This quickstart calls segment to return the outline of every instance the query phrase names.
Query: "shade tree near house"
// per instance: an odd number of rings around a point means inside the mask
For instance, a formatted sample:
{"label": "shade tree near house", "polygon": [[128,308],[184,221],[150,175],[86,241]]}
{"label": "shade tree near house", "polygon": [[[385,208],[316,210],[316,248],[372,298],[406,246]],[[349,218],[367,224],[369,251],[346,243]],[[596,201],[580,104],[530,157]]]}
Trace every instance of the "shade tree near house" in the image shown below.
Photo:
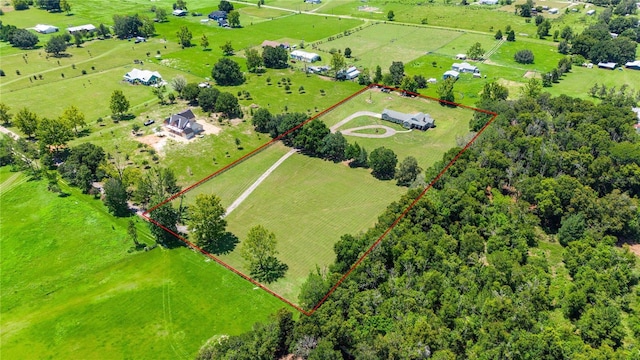
{"label": "shade tree near house", "polygon": [[72,127],[69,122],[66,121],[62,118],[50,118],[44,117],[39,120],[37,132],[36,133],[41,144],[47,147],[52,147],[57,152],[59,148],[66,145],[73,137]]}
{"label": "shade tree near house", "polygon": [[389,68],[389,73],[391,77],[391,84],[395,85],[396,86],[400,85],[404,76],[404,66],[403,62],[397,61],[393,61],[390,67]]}
{"label": "shade tree near house", "polygon": [[219,4],[218,5],[218,10],[220,11],[224,11],[228,13],[234,10],[234,7],[232,3],[226,0],[221,0]]}
{"label": "shade tree near house", "polygon": [[365,148],[360,146],[357,142],[351,143],[353,144],[348,144],[345,153],[345,159],[349,160],[349,166],[353,168],[361,167],[365,168],[369,168],[368,153]]}
{"label": "shade tree near house", "polygon": [[113,29],[114,33],[118,38],[123,39],[139,36],[147,37],[153,35],[155,31],[153,20],[145,16],[135,15],[119,15],[117,14],[113,16]]}
{"label": "shade tree near house", "polygon": [[227,21],[228,19],[229,25],[229,26],[233,28],[237,28],[241,27],[240,20],[240,14],[237,10],[233,10],[228,13]]}
{"label": "shade tree near house", "polygon": [[242,117],[242,111],[238,101],[237,97],[232,94],[228,92],[221,92],[216,99],[215,108],[216,111],[221,113],[223,117],[229,119],[238,117]]}
{"label": "shade tree near house", "polygon": [[262,55],[262,59],[265,67],[269,68],[280,69],[286,68],[288,66],[287,62],[288,58],[287,50],[279,46],[275,47],[267,46],[263,50]]}
{"label": "shade tree near house", "polygon": [[471,46],[468,50],[467,52],[467,56],[471,59],[476,60],[482,59],[485,53],[485,51],[482,47],[482,45],[478,42],[477,42]]}
{"label": "shade tree near house", "polygon": [[45,52],[52,54],[56,57],[60,56],[60,55],[66,51],[67,47],[67,43],[63,35],[56,35],[51,37],[45,45]]}
{"label": "shade tree near house", "polygon": [[185,86],[182,90],[181,94],[180,94],[182,99],[186,100],[190,105],[196,105],[200,91],[202,90],[197,83],[189,83],[185,85]]}
{"label": "shade tree near house", "polygon": [[130,104],[124,94],[121,90],[114,90],[111,97],[110,102],[110,108],[112,115],[113,121],[118,121],[122,119],[122,118],[129,109],[130,108]]}
{"label": "shade tree near house", "polygon": [[30,49],[36,46],[39,40],[37,36],[29,31],[24,29],[17,29],[13,31],[9,39],[9,41],[14,47],[18,47],[22,49]]}
{"label": "shade tree near house", "polygon": [[79,127],[82,128],[86,126],[85,116],[76,106],[72,105],[65,109],[61,115],[61,119],[66,122],[72,127],[77,137],[79,133],[78,130]]}
{"label": "shade tree near house", "polygon": [[452,77],[448,77],[450,78],[445,79],[439,83],[437,88],[437,92],[439,99],[445,102],[440,104],[445,104],[450,105],[455,102],[454,86],[456,79]]}
{"label": "shade tree near house", "polygon": [[263,59],[259,52],[255,49],[247,49],[245,52],[245,56],[247,60],[247,68],[249,72],[255,73],[259,71],[262,67],[263,65]]}
{"label": "shade tree near house", "polygon": [[330,63],[332,70],[333,68],[334,74],[334,78],[336,78],[337,79],[341,72],[345,67],[346,66],[346,62],[343,55],[338,52],[334,52],[332,56]]}
{"label": "shade tree near house", "polygon": [[145,207],[152,207],[151,204],[157,200],[156,204],[169,197],[181,191],[181,189],[177,184],[175,173],[170,168],[151,168],[139,178],[136,189],[133,193],[133,199]]}
{"label": "shade tree near house", "polygon": [[246,262],[251,276],[261,282],[270,283],[275,281],[284,276],[288,266],[276,258],[278,252],[276,249],[277,243],[275,234],[269,231],[260,224],[251,228],[248,233],[245,240],[242,241],[240,248],[240,254]]}
{"label": "shade tree near house", "polygon": [[218,89],[212,87],[200,89],[197,99],[198,103],[201,107],[203,111],[208,112],[212,112],[216,110],[216,102],[220,93]]}
{"label": "shade tree near house", "polygon": [[227,223],[224,218],[225,210],[219,197],[213,194],[199,194],[195,199],[194,204],[189,207],[187,224],[189,231],[189,238],[198,246],[212,253],[221,254],[226,247],[225,240],[228,238],[225,236]]}

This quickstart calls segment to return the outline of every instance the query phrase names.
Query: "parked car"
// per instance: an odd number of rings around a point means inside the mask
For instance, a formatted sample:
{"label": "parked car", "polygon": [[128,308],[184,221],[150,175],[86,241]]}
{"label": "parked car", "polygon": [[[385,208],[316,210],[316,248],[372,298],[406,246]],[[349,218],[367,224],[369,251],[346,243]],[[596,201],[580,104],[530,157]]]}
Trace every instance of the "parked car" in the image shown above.
{"label": "parked car", "polygon": [[148,120],[144,122],[144,126],[148,126],[155,123],[155,121],[151,119]]}

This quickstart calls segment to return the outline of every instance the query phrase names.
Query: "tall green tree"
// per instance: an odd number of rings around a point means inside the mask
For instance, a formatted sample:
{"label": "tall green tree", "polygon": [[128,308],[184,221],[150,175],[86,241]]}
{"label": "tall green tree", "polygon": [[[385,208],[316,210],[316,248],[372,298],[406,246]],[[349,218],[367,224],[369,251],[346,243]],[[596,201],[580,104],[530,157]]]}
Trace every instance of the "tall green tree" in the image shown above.
{"label": "tall green tree", "polygon": [[201,89],[198,95],[198,103],[201,107],[204,112],[212,112],[216,110],[216,102],[220,92],[217,88],[205,88]]}
{"label": "tall green tree", "polygon": [[104,190],[105,194],[104,199],[105,204],[111,213],[118,217],[122,217],[130,215],[128,204],[127,202],[128,198],[128,194],[126,188],[119,179],[109,178],[104,184]]}
{"label": "tall green tree", "polygon": [[184,47],[190,47],[193,36],[190,30],[189,30],[187,26],[181,26],[177,32],[176,34],[178,38],[179,44]]}
{"label": "tall green tree", "polygon": [[225,86],[235,86],[244,83],[245,79],[240,69],[240,66],[234,61],[228,58],[224,57],[219,60],[214,66],[212,70],[212,76],[215,80],[218,85]]}
{"label": "tall green tree", "polygon": [[36,132],[38,128],[38,119],[37,115],[26,108],[23,108],[17,112],[13,120],[14,125],[24,133],[28,137],[32,137]]}
{"label": "tall green tree", "polygon": [[240,20],[240,15],[238,11],[234,10],[233,10],[228,13],[227,19],[229,23],[229,25],[233,28],[237,28],[241,27]]}
{"label": "tall green tree", "polygon": [[422,171],[418,164],[417,160],[412,156],[407,156],[401,163],[399,167],[396,172],[395,177],[398,186],[409,186],[415,181],[417,177]]}
{"label": "tall green tree", "polygon": [[141,244],[138,240],[138,235],[137,228],[135,224],[134,220],[129,220],[127,229],[127,233],[129,237],[133,242],[135,247],[139,247]]}
{"label": "tall green tree", "polygon": [[221,92],[216,99],[215,108],[216,111],[222,113],[224,117],[229,118],[242,117],[242,111],[237,98],[232,94],[228,92]]}
{"label": "tall green tree", "polygon": [[54,147],[57,151],[59,147],[66,145],[68,141],[74,137],[70,123],[60,118],[41,118],[38,124],[37,135],[42,144]]}
{"label": "tall green tree", "polygon": [[116,121],[121,120],[124,114],[129,110],[130,104],[124,94],[121,90],[114,90],[111,97],[110,104],[110,109],[112,114],[112,118]]}
{"label": "tall green tree", "polygon": [[467,56],[471,59],[477,60],[482,59],[485,53],[485,51],[482,47],[482,45],[478,42],[477,42],[471,46],[468,50],[467,52]]}
{"label": "tall green tree", "polygon": [[225,240],[226,227],[227,223],[224,218],[225,210],[221,203],[220,198],[212,194],[199,194],[196,198],[194,203],[188,210],[189,215],[188,226],[190,233],[190,238],[198,246],[210,252],[218,254],[224,252],[226,247]]}
{"label": "tall green tree", "polygon": [[404,76],[404,65],[402,62],[398,61],[393,61],[392,64],[389,69],[389,72],[391,76],[391,80],[393,85],[397,86],[401,84]]}
{"label": "tall green tree", "polygon": [[67,43],[63,35],[57,35],[50,38],[49,40],[45,45],[45,52],[52,54],[56,57],[65,52],[67,48]]}
{"label": "tall green tree", "polygon": [[345,68],[346,64],[345,60],[343,55],[337,52],[332,55],[332,57],[330,63],[332,68],[334,72],[334,77],[337,79],[343,69]]}
{"label": "tall green tree", "polygon": [[73,105],[64,110],[61,116],[61,119],[69,124],[74,130],[77,137],[78,134],[78,127],[82,127],[86,126],[85,116],[78,108]]}
{"label": "tall green tree", "polygon": [[372,151],[369,157],[369,164],[372,169],[372,175],[377,178],[381,180],[386,180],[393,179],[395,175],[396,168],[397,162],[397,157],[395,153],[391,150],[384,147],[379,147]]}
{"label": "tall green tree", "polygon": [[439,99],[450,103],[456,102],[455,101],[454,87],[456,79],[449,77],[438,84],[437,92]]}
{"label": "tall green tree", "polygon": [[274,233],[269,231],[260,224],[251,228],[246,238],[241,244],[240,251],[241,255],[246,262],[252,276],[258,280],[269,283],[274,281],[283,276],[288,267],[274,257],[279,253],[276,249],[277,243],[276,238]]}
{"label": "tall green tree", "polygon": [[249,49],[245,51],[245,55],[247,60],[247,68],[249,72],[255,73],[259,71],[259,70],[263,65],[263,61],[262,57],[256,49]]}
{"label": "tall green tree", "polygon": [[391,10],[389,10],[387,14],[387,20],[389,21],[393,21],[395,19],[395,15],[393,11]]}
{"label": "tall green tree", "polygon": [[209,41],[207,36],[205,35],[207,34],[203,34],[201,38],[201,42],[200,43],[203,48],[203,50],[205,50],[207,49],[209,45]]}
{"label": "tall green tree", "polygon": [[13,116],[10,112],[10,110],[9,106],[4,103],[0,103],[0,122],[4,125],[6,125],[10,124]]}
{"label": "tall green tree", "polygon": [[221,44],[220,48],[225,56],[230,56],[234,54],[234,49],[232,44],[231,41],[227,41],[222,45]]}
{"label": "tall green tree", "polygon": [[268,46],[263,49],[262,56],[263,62],[265,67],[268,68],[282,69],[287,67],[288,54],[286,50],[280,46],[274,47]]}

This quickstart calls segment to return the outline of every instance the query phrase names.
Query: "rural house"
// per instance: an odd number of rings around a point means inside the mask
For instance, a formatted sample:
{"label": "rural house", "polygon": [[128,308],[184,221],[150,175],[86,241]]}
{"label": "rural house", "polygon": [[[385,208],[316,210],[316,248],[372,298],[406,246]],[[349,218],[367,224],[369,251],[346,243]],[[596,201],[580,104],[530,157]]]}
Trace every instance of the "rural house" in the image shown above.
{"label": "rural house", "polygon": [[172,11],[172,14],[175,16],[185,16],[187,15],[187,11],[182,9],[176,9]]}
{"label": "rural house", "polygon": [[452,70],[462,73],[478,73],[480,72],[478,68],[466,62],[462,62],[464,63],[454,63],[452,66]]}
{"label": "rural house", "polygon": [[165,129],[171,133],[181,136],[187,139],[191,139],[197,134],[203,131],[203,127],[195,121],[195,116],[193,112],[189,109],[177,114],[173,114],[168,118],[165,119],[164,124]]}
{"label": "rural house", "polygon": [[305,0],[305,3],[314,4],[320,4],[321,2],[321,0]]}
{"label": "rural house", "polygon": [[227,19],[227,12],[218,10],[211,12],[208,16],[209,18],[216,21],[225,20]]}
{"label": "rural house", "polygon": [[381,119],[402,125],[405,128],[409,129],[413,129],[426,130],[430,128],[435,127],[434,120],[429,114],[425,114],[421,112],[414,114],[408,114],[388,109],[384,109],[381,115]]}
{"label": "rural house", "polygon": [[301,50],[295,50],[290,53],[291,60],[292,59],[305,62],[313,62],[317,61],[321,59],[319,55],[315,53],[306,52]]}
{"label": "rural house", "polygon": [[341,70],[338,74],[338,78],[340,78],[348,80],[352,80],[358,77],[360,73],[360,71],[354,66]]}
{"label": "rural house", "polygon": [[485,5],[494,5],[498,4],[499,1],[497,0],[482,0],[478,1],[478,4]]}
{"label": "rural house", "polygon": [[147,86],[157,84],[163,81],[161,76],[157,71],[142,70],[135,68],[129,72],[124,75],[124,79],[129,82],[133,84],[142,84]]}
{"label": "rural house", "polygon": [[446,71],[443,75],[443,79],[453,78],[457,80],[459,77],[459,72],[454,70],[448,70],[450,71]]}
{"label": "rural house", "polygon": [[276,41],[264,40],[261,46],[263,48],[267,46],[274,47],[274,48],[279,47],[281,47],[285,49],[289,49],[290,47],[289,43],[287,42],[281,43]]}
{"label": "rural house", "polygon": [[457,54],[455,58],[458,60],[466,60],[467,57],[466,54]]}
{"label": "rural house", "polygon": [[616,68],[617,64],[618,63],[612,62],[600,62],[596,65],[600,68],[606,69],[613,70]]}
{"label": "rural house", "polygon": [[627,62],[625,65],[626,68],[636,70],[640,70],[640,60],[638,60],[631,62]]}
{"label": "rural house", "polygon": [[95,26],[91,24],[86,24],[84,25],[76,26],[67,28],[67,31],[71,34],[75,33],[76,32],[92,32],[97,30]]}
{"label": "rural house", "polygon": [[52,33],[60,31],[59,30],[59,28],[51,25],[37,24],[34,28],[35,31],[42,34],[48,34]]}

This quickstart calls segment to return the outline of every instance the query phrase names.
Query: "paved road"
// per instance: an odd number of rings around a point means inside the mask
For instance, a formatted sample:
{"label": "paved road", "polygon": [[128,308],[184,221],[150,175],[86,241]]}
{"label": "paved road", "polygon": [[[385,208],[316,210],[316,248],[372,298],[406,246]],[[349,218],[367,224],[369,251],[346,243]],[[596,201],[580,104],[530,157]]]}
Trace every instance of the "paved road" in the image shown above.
{"label": "paved road", "polygon": [[226,212],[225,217],[229,215],[236,208],[262,183],[268,176],[288,158],[292,155],[298,151],[296,149],[292,149],[284,155],[269,168],[246,190],[227,208]]}
{"label": "paved road", "polygon": [[16,133],[8,129],[3,126],[0,126],[0,132],[8,135],[14,139],[16,140],[20,138],[20,136]]}

